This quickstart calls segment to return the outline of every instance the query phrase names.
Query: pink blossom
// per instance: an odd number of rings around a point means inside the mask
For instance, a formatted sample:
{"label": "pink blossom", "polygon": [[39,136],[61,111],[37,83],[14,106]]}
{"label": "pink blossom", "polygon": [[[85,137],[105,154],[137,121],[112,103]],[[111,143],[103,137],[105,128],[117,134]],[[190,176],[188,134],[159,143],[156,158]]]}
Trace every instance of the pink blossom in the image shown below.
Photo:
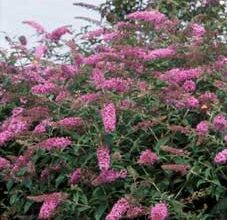
{"label": "pink blossom", "polygon": [[226,130],[227,128],[227,120],[223,114],[218,114],[220,115],[215,116],[213,119],[212,123],[215,130],[220,131],[221,131],[221,132]]}
{"label": "pink blossom", "polygon": [[148,52],[148,54],[144,57],[146,61],[157,59],[164,58],[169,58],[175,55],[176,54],[176,50],[174,48],[168,47],[169,48],[164,48],[156,49],[152,51]]}
{"label": "pink blossom", "polygon": [[10,162],[6,159],[0,156],[0,170],[2,170],[10,167]]}
{"label": "pink blossom", "polygon": [[[6,129],[5,133],[7,136],[7,134],[11,136],[12,137],[16,137],[15,136],[24,132],[28,130],[29,126],[29,122],[27,118],[22,117],[19,115],[20,116],[13,117],[9,119],[7,126],[5,129]],[[11,135],[10,134],[11,132]]]}
{"label": "pink blossom", "polygon": [[227,160],[227,149],[225,149],[215,155],[214,162],[217,164],[226,164]]}
{"label": "pink blossom", "polygon": [[83,121],[82,118],[78,117],[66,117],[68,118],[61,119],[61,120],[57,122],[57,125],[61,127],[70,128],[68,129],[78,127],[83,125]]}
{"label": "pink blossom", "polygon": [[180,175],[184,175],[187,174],[189,169],[190,169],[190,165],[186,164],[165,164],[161,166],[162,169],[167,170],[173,171],[182,174]]}
{"label": "pink blossom", "polygon": [[159,76],[160,79],[168,82],[173,85],[180,84],[187,80],[196,79],[202,74],[202,69],[200,68],[182,69],[178,68],[174,68],[170,70]]}
{"label": "pink blossom", "polygon": [[47,51],[48,48],[46,46],[40,45],[39,46],[35,48],[35,57],[36,59],[40,59]]}
{"label": "pink blossom", "polygon": [[150,219],[153,220],[165,220],[168,216],[168,211],[167,207],[165,203],[158,203],[153,207],[151,208],[150,213]]}
{"label": "pink blossom", "polygon": [[112,31],[114,32],[107,33],[102,36],[102,40],[106,41],[107,42],[119,39],[120,37],[121,39],[122,34],[121,36],[121,32],[117,31]]}
{"label": "pink blossom", "polygon": [[33,132],[37,134],[41,134],[46,132],[47,127],[52,125],[51,121],[47,119],[42,121],[34,128]]}
{"label": "pink blossom", "polygon": [[194,92],[196,88],[196,85],[194,81],[190,80],[186,80],[183,85],[183,89],[187,92]]}
{"label": "pink blossom", "polygon": [[130,14],[128,16],[129,19],[141,20],[145,21],[150,22],[157,28],[163,25],[168,20],[166,16],[158,11],[156,10],[152,10],[148,11],[137,11]]}
{"label": "pink blossom", "polygon": [[110,166],[110,151],[108,146],[99,146],[96,153],[97,155],[98,162],[99,168],[102,171],[109,170]]}
{"label": "pink blossom", "polygon": [[227,144],[227,135],[224,136],[224,140]]}
{"label": "pink blossom", "polygon": [[81,176],[81,170],[82,169],[78,168],[71,174],[70,179],[70,184],[74,185],[77,184]]}
{"label": "pink blossom", "polygon": [[127,199],[123,198],[120,199],[116,202],[112,208],[111,212],[106,216],[105,220],[120,220],[127,211],[129,208],[129,203]]}
{"label": "pink blossom", "polygon": [[103,81],[99,87],[101,87],[103,89],[107,89],[114,90],[120,92],[127,92],[129,90],[131,82],[131,80],[127,79],[129,80],[120,79],[122,78],[116,77],[118,78],[113,78],[106,80]]}
{"label": "pink blossom", "polygon": [[127,174],[127,171],[123,169],[124,170],[118,171],[116,171],[111,169],[109,170],[103,170],[100,175],[93,180],[92,184],[95,186],[103,184],[111,183],[117,180],[118,179],[122,179],[126,178]]}
{"label": "pink blossom", "polygon": [[153,165],[158,159],[157,155],[150,150],[148,149],[146,150],[141,152],[138,162],[141,165]]}
{"label": "pink blossom", "polygon": [[129,209],[127,210],[126,217],[130,219],[133,219],[143,214],[144,210],[142,207],[139,207],[130,205]]}
{"label": "pink blossom", "polygon": [[59,41],[62,36],[68,33],[68,34],[72,34],[68,27],[69,26],[63,26],[61,27],[60,27],[54,30],[49,34],[47,35],[47,39],[48,38],[53,41]]}
{"label": "pink blossom", "polygon": [[49,169],[46,167],[47,168],[43,169],[40,175],[41,182],[42,181],[48,180],[46,179],[49,177],[50,173]]}
{"label": "pink blossom", "polygon": [[204,104],[216,103],[218,100],[217,96],[215,96],[217,95],[211,92],[207,91],[203,93],[199,96],[199,98],[200,102]]}
{"label": "pink blossom", "polygon": [[66,100],[68,100],[66,99],[70,97],[70,93],[67,91],[60,91],[56,98],[55,99],[56,102],[62,102]]}
{"label": "pink blossom", "polygon": [[133,100],[129,100],[125,99],[123,100],[121,100],[119,104],[119,108],[122,109],[131,109],[135,107],[136,105],[136,104]]}
{"label": "pink blossom", "polygon": [[105,28],[99,28],[99,29],[92,31],[86,33],[83,37],[83,39],[88,39],[90,40],[95,39],[100,36],[106,33],[108,33],[111,31]]}
{"label": "pink blossom", "polygon": [[25,110],[26,109],[19,107],[17,107],[13,109],[12,113],[12,117],[16,117],[23,114]]}
{"label": "pink blossom", "polygon": [[108,103],[110,104],[105,104],[104,107],[101,111],[101,115],[104,126],[105,131],[108,133],[114,132],[116,128],[116,111],[115,107],[113,103]]}
{"label": "pink blossom", "polygon": [[38,144],[38,146],[39,146],[45,149],[49,150],[60,149],[64,149],[73,143],[72,142],[68,137],[52,137],[54,138],[50,138],[43,141]]}
{"label": "pink blossom", "polygon": [[88,104],[97,100],[101,95],[102,94],[98,92],[96,93],[88,93],[80,96],[79,99],[83,102],[87,104]]}
{"label": "pink blossom", "polygon": [[38,218],[41,219],[49,219],[53,217],[57,208],[64,199],[66,199],[67,196],[65,194],[61,193],[54,193],[44,196],[43,197],[44,201],[42,206],[41,207]]}
{"label": "pink blossom", "polygon": [[13,137],[13,133],[12,132],[5,130],[7,131],[0,132],[0,145],[2,145],[6,143],[8,141]]}
{"label": "pink blossom", "polygon": [[20,155],[16,160],[14,164],[13,165],[12,169],[12,173],[15,174],[23,167],[27,166],[27,165],[30,160],[30,158],[24,155]]}
{"label": "pink blossom", "polygon": [[185,102],[186,107],[191,108],[198,108],[199,106],[199,100],[196,98],[192,96],[191,96],[187,98]]}
{"label": "pink blossom", "polygon": [[43,95],[51,93],[55,91],[56,89],[56,85],[54,83],[48,82],[43,83],[45,84],[40,84],[36,85],[31,88],[32,92],[32,94],[37,95]]}
{"label": "pink blossom", "polygon": [[77,74],[78,70],[77,66],[68,64],[69,65],[64,64],[66,65],[61,65],[61,69],[63,73],[64,76],[67,77],[73,77]]}
{"label": "pink blossom", "polygon": [[205,28],[202,26],[198,24],[195,23],[191,25],[192,29],[192,36],[198,38],[200,38],[204,36],[206,32]]}
{"label": "pink blossom", "polygon": [[103,83],[105,80],[105,78],[103,73],[100,69],[94,68],[96,69],[93,69],[91,77],[91,79],[96,87],[99,88],[100,88]]}
{"label": "pink blossom", "polygon": [[209,125],[208,127],[208,122],[206,121],[201,121],[198,125],[197,123],[196,130],[197,134],[200,135],[206,135],[208,133]]}
{"label": "pink blossom", "polygon": [[57,192],[54,193],[41,195],[35,196],[27,196],[27,198],[33,201],[38,202],[43,202],[43,203],[39,212],[39,214],[38,218],[41,219],[49,219],[53,217],[57,208],[60,204],[61,203],[66,199],[67,199],[68,195],[65,193]]}
{"label": "pink blossom", "polygon": [[48,200],[44,201],[44,202],[41,208],[39,213],[39,217],[37,218],[42,219],[48,219],[52,217],[53,216],[56,209],[58,205],[58,204],[59,203],[54,200]]}

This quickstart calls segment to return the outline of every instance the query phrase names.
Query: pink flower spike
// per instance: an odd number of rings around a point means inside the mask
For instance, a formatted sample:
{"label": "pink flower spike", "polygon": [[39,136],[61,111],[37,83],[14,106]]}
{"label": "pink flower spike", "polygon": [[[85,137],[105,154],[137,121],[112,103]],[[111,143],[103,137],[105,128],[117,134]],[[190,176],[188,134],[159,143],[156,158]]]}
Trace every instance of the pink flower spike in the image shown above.
{"label": "pink flower spike", "polygon": [[69,26],[63,26],[61,27],[60,27],[54,30],[49,34],[47,35],[47,39],[48,38],[53,41],[59,41],[62,36],[68,33],[68,34],[72,34],[68,27]]}
{"label": "pink flower spike", "polygon": [[54,138],[50,138],[43,141],[38,144],[38,146],[39,146],[47,150],[62,149],[64,149],[73,143],[72,142],[68,137],[52,137]]}
{"label": "pink flower spike", "polygon": [[142,165],[153,165],[158,159],[157,155],[150,150],[148,149],[142,152],[141,153],[140,157],[138,161],[139,164]]}
{"label": "pink flower spike", "polygon": [[70,178],[70,184],[74,185],[77,184],[81,176],[81,169],[79,168],[77,168],[72,174]]}
{"label": "pink flower spike", "polygon": [[101,115],[104,126],[105,131],[108,133],[114,132],[116,128],[116,111],[115,107],[113,103],[108,104],[104,105],[104,107],[101,111]]}
{"label": "pink flower spike", "polygon": [[124,198],[122,198],[118,200],[114,205],[110,213],[106,216],[105,220],[120,220],[127,211],[128,210],[130,206],[128,200]]}
{"label": "pink flower spike", "polygon": [[46,31],[43,26],[42,26],[36,22],[34,21],[23,21],[23,23],[28,25],[32,27],[40,34],[46,33]]}
{"label": "pink flower spike", "polygon": [[97,155],[98,162],[99,168],[102,171],[109,170],[110,166],[110,151],[108,146],[99,146],[96,153]]}
{"label": "pink flower spike", "polygon": [[34,201],[32,198],[37,198],[39,199],[37,200],[38,202],[40,197],[40,200],[44,201],[42,206],[41,207],[38,218],[41,219],[48,219],[52,218],[55,214],[57,207],[68,197],[67,194],[63,193],[52,193],[52,194],[41,196],[33,197],[29,197],[30,199]]}
{"label": "pink flower spike", "polygon": [[71,129],[77,127],[79,127],[83,125],[83,121],[82,118],[78,117],[66,117],[68,118],[61,119],[61,120],[57,122],[57,125],[61,127],[70,129],[71,127]]}

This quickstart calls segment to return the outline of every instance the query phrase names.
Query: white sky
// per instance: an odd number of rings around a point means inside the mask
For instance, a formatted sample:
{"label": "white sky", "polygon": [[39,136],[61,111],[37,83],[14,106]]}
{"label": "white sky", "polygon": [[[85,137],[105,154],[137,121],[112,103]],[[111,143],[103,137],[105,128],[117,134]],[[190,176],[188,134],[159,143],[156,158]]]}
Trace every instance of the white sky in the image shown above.
{"label": "white sky", "polygon": [[[57,27],[64,25],[73,25],[73,29],[79,32],[81,27],[90,24],[87,22],[82,20],[74,19],[75,16],[82,16],[100,19],[100,15],[96,12],[79,7],[73,5],[74,2],[78,2],[89,3],[97,5],[101,3],[105,2],[105,0],[0,0],[0,32],[2,31],[6,32],[10,36],[14,36],[23,35],[30,36],[35,33],[29,26],[22,24],[22,21],[27,20],[33,20],[43,25],[47,30],[51,30]],[[0,33],[0,46],[4,47],[5,43],[3,38],[3,34]]]}

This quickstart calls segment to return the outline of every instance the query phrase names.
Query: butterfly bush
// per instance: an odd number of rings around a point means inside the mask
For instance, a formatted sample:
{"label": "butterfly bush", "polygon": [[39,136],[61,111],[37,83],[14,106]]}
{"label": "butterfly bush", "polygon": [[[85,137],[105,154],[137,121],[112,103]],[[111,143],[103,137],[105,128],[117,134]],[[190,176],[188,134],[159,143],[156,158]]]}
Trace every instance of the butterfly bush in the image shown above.
{"label": "butterfly bush", "polygon": [[30,39],[22,35],[17,39],[7,38],[10,50],[0,48],[0,175],[2,192],[1,197],[1,211],[4,219],[95,219],[99,220],[142,219],[160,220],[175,219],[226,219],[225,212],[216,211],[225,199],[226,190],[227,136],[227,90],[227,65],[226,44],[209,22],[212,17],[206,16],[206,11],[219,6],[215,1],[202,1],[207,7],[201,6],[205,13],[186,22],[154,9],[140,10],[126,15],[126,20],[79,35],[74,34],[70,26],[63,26],[49,31],[35,21],[23,21],[25,25],[34,29],[37,35],[37,42],[30,46]]}

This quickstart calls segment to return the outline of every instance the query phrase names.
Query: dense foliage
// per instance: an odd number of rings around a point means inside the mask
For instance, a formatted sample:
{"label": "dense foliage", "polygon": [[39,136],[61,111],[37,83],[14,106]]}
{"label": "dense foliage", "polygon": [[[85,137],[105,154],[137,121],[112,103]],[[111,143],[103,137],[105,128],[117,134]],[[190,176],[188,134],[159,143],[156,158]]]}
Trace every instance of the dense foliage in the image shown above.
{"label": "dense foliage", "polygon": [[[0,156],[0,207],[1,219],[104,219],[108,220],[129,219],[141,219],[162,220],[166,219],[189,220],[226,219],[227,207],[227,175],[226,171],[227,155],[227,56],[224,31],[226,23],[224,19],[213,16],[198,16],[190,20],[183,20],[176,16],[166,15],[154,9],[148,9],[144,11],[136,11],[127,15],[127,19],[107,28],[100,28],[76,38],[67,26],[48,32],[45,28],[33,21],[23,22],[33,27],[38,35],[37,45],[30,49],[24,36],[16,40],[8,39],[10,50],[1,49],[0,72],[0,112]],[[218,6],[210,4],[209,8]],[[67,41],[63,35],[68,35]]]}

